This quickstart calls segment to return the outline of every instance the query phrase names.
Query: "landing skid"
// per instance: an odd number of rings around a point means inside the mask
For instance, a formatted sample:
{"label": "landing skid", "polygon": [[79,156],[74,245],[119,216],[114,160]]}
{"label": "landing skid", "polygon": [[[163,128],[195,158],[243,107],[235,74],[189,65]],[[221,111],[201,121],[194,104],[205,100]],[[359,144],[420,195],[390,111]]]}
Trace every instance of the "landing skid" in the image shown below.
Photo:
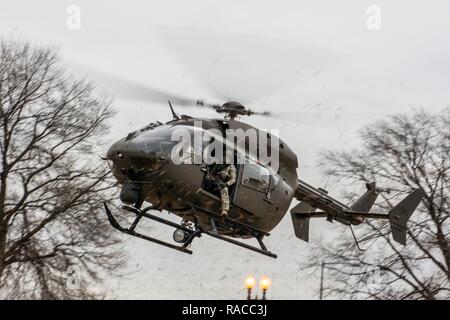
{"label": "landing skid", "polygon": [[[104,205],[107,215],[109,221],[112,226],[116,229],[122,232],[130,235],[136,237],[152,242],[174,249],[178,251],[183,252],[188,254],[192,254],[192,251],[186,248],[187,247],[186,243],[181,246],[178,246],[155,238],[138,233],[134,231],[137,224],[142,217],[147,217],[153,219],[149,217],[151,215],[145,212],[152,209],[152,207],[147,208],[141,211],[135,207],[133,211],[127,210],[135,213],[140,211],[140,215],[138,215],[132,225],[127,229],[122,227],[117,221],[114,217],[105,202]],[[166,220],[167,224],[172,222]],[[176,225],[177,227],[184,228],[184,227]]]}
{"label": "landing skid", "polygon": [[[255,235],[261,248],[255,247],[231,238],[220,234],[215,230],[210,231],[202,228],[196,223],[193,228],[189,228],[183,225],[179,224],[173,222],[148,213],[148,212],[157,208],[152,206],[142,209],[142,210],[135,207],[124,205],[122,208],[135,214],[136,218],[129,228],[123,228],[117,221],[112,214],[105,202],[104,204],[105,210],[109,221],[112,227],[126,234],[152,242],[187,254],[192,254],[193,252],[188,249],[193,240],[197,237],[201,237],[202,233],[214,238],[225,241],[238,246],[273,258],[277,258],[277,255],[267,250],[262,240],[266,233],[262,232]],[[134,231],[141,218],[146,218],[184,231],[189,234],[188,239],[181,245],[175,245]],[[256,229],[249,227],[248,231],[254,234]],[[210,217],[213,225],[216,217]],[[218,214],[216,221],[222,219]],[[245,225],[240,223],[240,227],[248,227]],[[216,215],[215,213],[209,213],[209,215]]]}

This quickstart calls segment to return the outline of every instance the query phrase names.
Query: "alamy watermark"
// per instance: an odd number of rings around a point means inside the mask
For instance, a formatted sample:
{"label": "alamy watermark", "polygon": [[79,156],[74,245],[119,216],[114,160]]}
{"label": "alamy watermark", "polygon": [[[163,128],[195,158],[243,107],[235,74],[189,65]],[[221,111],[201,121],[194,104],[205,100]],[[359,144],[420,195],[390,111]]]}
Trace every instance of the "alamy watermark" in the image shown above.
{"label": "alamy watermark", "polygon": [[375,5],[369,5],[371,6],[367,7],[366,12],[367,16],[366,25],[369,30],[380,30],[381,28],[381,9],[379,6]]}
{"label": "alamy watermark", "polygon": [[171,135],[171,141],[176,142],[171,151],[171,159],[174,164],[244,164],[250,161],[256,162],[264,166],[270,166],[273,170],[278,171],[279,167],[279,158],[280,142],[278,136],[280,130],[272,129],[265,131],[252,128],[245,130],[241,128],[235,129],[227,129],[223,132],[218,129],[214,129],[202,130],[202,121],[195,121],[193,127],[189,129],[185,127],[176,128]]}
{"label": "alamy watermark", "polygon": [[66,25],[69,30],[77,30],[81,29],[81,8],[77,5],[69,5],[66,9],[67,18],[66,21]]}

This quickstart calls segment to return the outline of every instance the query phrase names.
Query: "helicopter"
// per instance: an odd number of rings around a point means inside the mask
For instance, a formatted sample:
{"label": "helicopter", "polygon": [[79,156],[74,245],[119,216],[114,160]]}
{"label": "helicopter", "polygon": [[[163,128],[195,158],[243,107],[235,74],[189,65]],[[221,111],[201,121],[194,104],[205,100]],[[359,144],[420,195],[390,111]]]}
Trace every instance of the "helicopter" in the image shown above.
{"label": "helicopter", "polygon": [[[374,213],[370,211],[380,193],[390,191],[376,186],[375,182],[366,183],[366,191],[354,203],[347,205],[330,196],[325,189],[314,187],[299,178],[297,174],[298,164],[297,155],[284,141],[273,135],[239,120],[241,116],[273,116],[270,111],[256,112],[235,101],[231,101],[221,104],[211,104],[198,100],[181,99],[174,99],[180,105],[191,105],[211,109],[224,116],[220,118],[198,118],[186,115],[178,116],[169,100],[169,106],[173,118],[166,122],[153,122],[141,129],[132,132],[112,145],[107,152],[106,159],[121,189],[120,198],[123,204],[122,208],[136,216],[129,228],[120,225],[105,202],[104,206],[109,222],[116,229],[126,234],[188,254],[192,254],[191,246],[195,239],[206,235],[273,258],[278,256],[266,247],[264,241],[285,216],[294,199],[300,202],[290,210],[294,234],[301,240],[309,242],[309,222],[311,218],[325,218],[330,222],[336,221],[349,227],[363,223],[365,219],[389,219],[393,240],[405,245],[408,220],[419,204],[424,195],[423,189],[415,189],[386,214]],[[199,132],[216,131],[214,139],[229,147],[229,156],[237,172],[236,182],[229,188],[230,208],[227,216],[222,216],[220,194],[206,183],[205,163],[176,163],[173,159],[173,151],[179,142],[173,139],[174,132],[183,128],[192,138]],[[254,130],[258,138],[266,137],[267,148],[275,146],[278,153],[278,167],[260,160],[259,140],[255,151],[246,139],[240,148],[234,140],[227,137],[228,130]],[[174,228],[173,239],[175,244],[135,231],[142,217]],[[181,223],[176,223],[153,212],[169,212],[181,218]],[[260,247],[245,243],[246,239],[256,239]],[[143,208],[145,201],[151,204]],[[159,93],[161,98],[166,93]]]}

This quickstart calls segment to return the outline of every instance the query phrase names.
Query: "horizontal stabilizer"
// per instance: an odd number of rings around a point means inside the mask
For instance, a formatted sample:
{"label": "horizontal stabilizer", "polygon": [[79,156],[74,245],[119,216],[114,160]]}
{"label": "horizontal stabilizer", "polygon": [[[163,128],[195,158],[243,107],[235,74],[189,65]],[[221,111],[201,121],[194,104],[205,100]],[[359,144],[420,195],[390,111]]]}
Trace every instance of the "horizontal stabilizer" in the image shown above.
{"label": "horizontal stabilizer", "polygon": [[307,242],[309,241],[309,222],[310,218],[309,214],[315,211],[316,209],[311,207],[307,202],[301,202],[291,209],[291,215],[295,233],[296,237],[303,240]]}
{"label": "horizontal stabilizer", "polygon": [[401,244],[406,245],[406,239],[407,223],[410,217],[417,207],[425,194],[422,189],[416,189],[411,193],[407,196],[398,204],[392,209],[388,213],[393,239]]}

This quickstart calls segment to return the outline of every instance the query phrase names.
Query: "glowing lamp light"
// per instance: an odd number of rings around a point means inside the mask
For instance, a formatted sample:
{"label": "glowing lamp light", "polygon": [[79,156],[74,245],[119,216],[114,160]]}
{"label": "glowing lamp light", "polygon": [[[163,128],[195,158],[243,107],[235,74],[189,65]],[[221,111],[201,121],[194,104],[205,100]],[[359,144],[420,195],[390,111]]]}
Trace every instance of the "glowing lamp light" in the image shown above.
{"label": "glowing lamp light", "polygon": [[250,289],[250,290],[254,288],[256,281],[254,277],[252,276],[248,276],[245,280],[245,285],[246,289]]}
{"label": "glowing lamp light", "polygon": [[259,283],[260,289],[264,291],[267,291],[269,288],[271,284],[271,280],[267,277],[262,277]]}

